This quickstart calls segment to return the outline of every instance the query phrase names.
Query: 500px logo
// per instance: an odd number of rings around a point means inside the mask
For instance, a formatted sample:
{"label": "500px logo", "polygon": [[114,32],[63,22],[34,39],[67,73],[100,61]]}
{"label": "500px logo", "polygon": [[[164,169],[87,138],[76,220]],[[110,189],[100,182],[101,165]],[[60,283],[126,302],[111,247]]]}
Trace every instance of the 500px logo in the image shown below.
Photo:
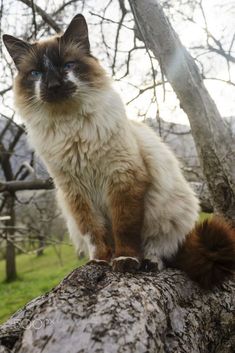
{"label": "500px logo", "polygon": [[51,319],[47,319],[48,318],[44,319],[32,319],[34,320],[26,319],[21,319],[23,320],[17,319],[12,319],[13,325],[16,325],[14,326],[22,328],[24,329],[29,328],[33,328],[36,330],[38,330],[42,328],[43,327],[47,326],[54,325],[54,323]]}

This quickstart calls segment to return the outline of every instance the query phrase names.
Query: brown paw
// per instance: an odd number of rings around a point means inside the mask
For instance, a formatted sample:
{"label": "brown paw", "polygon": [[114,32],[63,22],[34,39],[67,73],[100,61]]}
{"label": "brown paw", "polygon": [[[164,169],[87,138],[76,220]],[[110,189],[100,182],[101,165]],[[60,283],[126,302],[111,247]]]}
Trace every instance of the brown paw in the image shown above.
{"label": "brown paw", "polygon": [[108,266],[109,266],[109,263],[107,261],[103,260],[95,259],[91,259],[93,260],[89,260],[87,263],[87,265],[93,264],[95,265],[99,264],[97,265]]}
{"label": "brown paw", "polygon": [[121,272],[136,272],[140,267],[140,262],[137,258],[131,257],[127,257],[122,256],[115,258],[112,263],[112,268],[114,271]]}
{"label": "brown paw", "polygon": [[148,259],[144,259],[141,263],[140,270],[146,272],[157,272],[159,269],[158,263],[156,262],[152,262],[152,261]]}

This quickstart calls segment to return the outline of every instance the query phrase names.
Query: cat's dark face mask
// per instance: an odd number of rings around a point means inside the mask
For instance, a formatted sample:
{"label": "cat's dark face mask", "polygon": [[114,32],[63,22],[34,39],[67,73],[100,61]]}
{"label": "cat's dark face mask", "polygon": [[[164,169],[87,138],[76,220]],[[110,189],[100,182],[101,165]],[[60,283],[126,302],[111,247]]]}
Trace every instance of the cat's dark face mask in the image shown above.
{"label": "cat's dark face mask", "polygon": [[61,100],[65,100],[73,96],[79,85],[78,62],[77,60],[66,61],[66,58],[59,51],[60,44],[56,41],[53,43],[49,43],[46,47],[42,46],[37,48],[38,54],[38,62],[35,70],[30,71],[26,80],[25,83],[29,88],[31,86],[35,93],[35,95],[45,102],[60,102]]}
{"label": "cat's dark face mask", "polygon": [[54,59],[53,56],[53,50],[50,54],[50,49],[49,47],[43,55],[42,64],[43,68],[43,72],[32,72],[36,77],[39,76],[40,81],[40,93],[43,100],[48,102],[59,101],[63,99],[69,98],[76,90],[76,86],[73,82],[69,80],[68,75],[69,72],[73,72],[77,65],[76,61],[66,63],[62,63],[58,52],[54,54]]}

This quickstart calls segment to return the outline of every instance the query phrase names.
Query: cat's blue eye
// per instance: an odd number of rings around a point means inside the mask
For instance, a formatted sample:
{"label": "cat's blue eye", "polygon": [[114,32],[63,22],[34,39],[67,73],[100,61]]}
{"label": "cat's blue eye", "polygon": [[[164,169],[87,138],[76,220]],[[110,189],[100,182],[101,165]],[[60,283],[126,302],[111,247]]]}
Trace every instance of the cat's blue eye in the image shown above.
{"label": "cat's blue eye", "polygon": [[68,71],[71,70],[73,70],[75,68],[76,64],[76,62],[70,61],[72,62],[68,62],[64,64],[64,69]]}
{"label": "cat's blue eye", "polygon": [[42,72],[41,71],[33,70],[32,69],[31,73],[30,73],[32,78],[36,79],[40,79],[42,75]]}

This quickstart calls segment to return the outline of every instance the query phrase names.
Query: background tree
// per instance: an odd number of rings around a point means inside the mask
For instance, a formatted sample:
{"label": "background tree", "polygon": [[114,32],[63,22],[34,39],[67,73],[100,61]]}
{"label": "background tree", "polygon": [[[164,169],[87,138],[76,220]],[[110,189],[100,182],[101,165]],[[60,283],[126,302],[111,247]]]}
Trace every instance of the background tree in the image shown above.
{"label": "background tree", "polygon": [[[25,132],[23,127],[14,122],[13,118],[9,119],[3,116],[1,121],[0,140],[0,163],[1,169],[0,173],[1,177],[0,188],[0,209],[1,215],[7,215],[9,218],[2,227],[2,237],[4,238],[6,245],[6,251],[5,255],[6,263],[6,278],[8,281],[16,279],[17,275],[15,258],[16,254],[15,248],[22,250],[17,244],[15,236],[19,229],[16,224],[16,204],[20,202],[19,198],[16,196],[16,192],[22,189],[30,189],[30,187],[34,189],[40,188],[45,189],[49,189],[53,187],[53,185],[50,180],[37,180],[35,176],[34,165],[34,154],[25,147]],[[32,194],[29,200],[33,201]]]}
{"label": "background tree", "polygon": [[[14,191],[10,192],[5,192],[2,198],[0,208],[1,206],[1,213],[5,210],[5,214],[9,216],[9,220],[6,221],[6,230],[4,234],[6,237],[6,276],[7,280],[11,280],[15,279],[17,275],[16,270],[15,256],[14,237],[15,215],[15,196]],[[11,125],[11,121],[9,119],[6,123],[1,132],[0,141],[0,163],[4,177],[7,182],[14,180],[19,172],[14,173],[11,163],[11,158],[14,152],[15,147],[19,141],[23,133],[23,129],[19,126],[15,124]],[[5,138],[6,134],[8,136]]]}
{"label": "background tree", "polygon": [[152,51],[161,64],[162,69],[171,84],[179,99],[182,107],[188,116],[199,155],[203,171],[207,181],[212,197],[215,210],[225,215],[230,219],[235,220],[235,175],[232,166],[235,159],[235,155],[233,149],[234,143],[230,133],[224,124],[216,105],[210,96],[203,83],[203,79],[193,59],[183,46],[180,41],[165,15],[159,3],[155,0],[134,1],[130,0],[130,4],[136,21],[138,34]]}

